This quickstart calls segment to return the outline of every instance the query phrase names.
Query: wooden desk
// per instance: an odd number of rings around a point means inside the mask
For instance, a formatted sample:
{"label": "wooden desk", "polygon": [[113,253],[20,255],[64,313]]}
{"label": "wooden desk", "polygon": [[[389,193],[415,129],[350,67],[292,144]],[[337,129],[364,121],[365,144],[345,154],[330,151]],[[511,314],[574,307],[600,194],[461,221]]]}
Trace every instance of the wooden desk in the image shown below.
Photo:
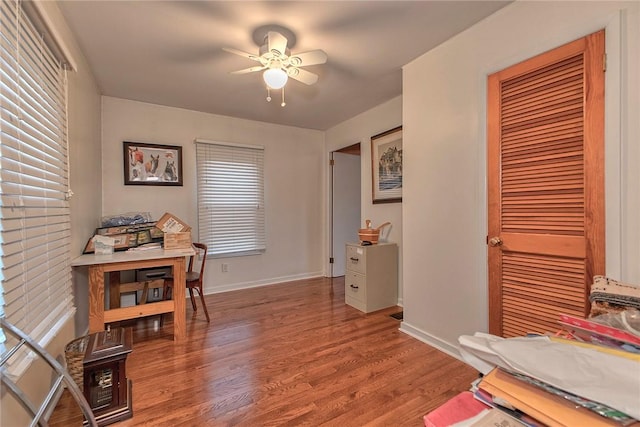
{"label": "wooden desk", "polygon": [[[185,295],[186,257],[194,254],[195,250],[191,248],[178,250],[155,250],[135,252],[117,252],[107,255],[84,254],[74,259],[71,263],[72,267],[89,266],[89,333],[103,331],[105,323],[109,323],[124,320],[171,312],[174,312],[174,341],[183,341],[186,335],[185,312]],[[173,292],[173,300],[162,301],[154,303],[121,308],[119,302],[115,303],[115,295],[119,296],[119,279],[112,281],[110,291],[112,304],[109,309],[105,311],[105,273],[118,273],[121,271],[164,266],[171,266],[174,281]],[[116,275],[110,274],[111,278],[115,279]]]}

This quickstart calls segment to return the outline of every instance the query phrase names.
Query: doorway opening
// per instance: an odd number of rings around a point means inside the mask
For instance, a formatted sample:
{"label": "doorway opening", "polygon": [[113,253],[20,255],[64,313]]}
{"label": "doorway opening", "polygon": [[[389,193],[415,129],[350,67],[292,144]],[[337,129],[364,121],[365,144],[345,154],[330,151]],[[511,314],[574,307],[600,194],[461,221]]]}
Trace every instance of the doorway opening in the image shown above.
{"label": "doorway opening", "polygon": [[357,232],[360,226],[361,194],[361,171],[360,142],[337,150],[331,153],[331,187],[330,204],[331,217],[330,244],[330,277],[339,277],[345,274],[345,244],[357,240]]}

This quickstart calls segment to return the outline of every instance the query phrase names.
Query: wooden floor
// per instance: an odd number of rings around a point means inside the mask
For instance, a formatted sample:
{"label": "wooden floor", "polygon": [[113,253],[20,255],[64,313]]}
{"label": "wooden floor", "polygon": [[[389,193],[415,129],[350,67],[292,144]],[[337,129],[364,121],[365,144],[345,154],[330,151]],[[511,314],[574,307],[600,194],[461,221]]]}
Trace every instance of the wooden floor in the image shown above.
{"label": "wooden floor", "polygon": [[[133,418],[120,422],[117,426],[334,426],[422,426],[424,415],[461,391],[466,390],[478,374],[473,368],[399,331],[400,322],[389,315],[402,309],[397,307],[366,314],[344,304],[344,279],[319,278],[206,296],[212,323],[207,323],[201,310],[195,314],[187,303],[187,343],[176,346],[172,340],[170,319],[159,331],[153,332],[154,318],[143,319],[134,324],[134,348],[127,361],[127,373],[133,384]],[[65,395],[58,405],[50,422],[52,426],[81,426],[81,419],[74,403]]]}

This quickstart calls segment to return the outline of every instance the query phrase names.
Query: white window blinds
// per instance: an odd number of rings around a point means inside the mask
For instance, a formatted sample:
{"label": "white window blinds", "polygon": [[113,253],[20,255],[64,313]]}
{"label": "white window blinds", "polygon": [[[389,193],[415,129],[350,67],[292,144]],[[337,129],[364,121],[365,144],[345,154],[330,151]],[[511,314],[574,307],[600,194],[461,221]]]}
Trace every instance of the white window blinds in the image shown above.
{"label": "white window blinds", "polygon": [[199,241],[207,245],[211,256],[236,256],[260,253],[266,249],[265,238],[264,194],[264,147],[219,143],[197,139],[196,144]]}
{"label": "white window blinds", "polygon": [[[70,254],[70,213],[67,199],[68,183],[68,168],[66,110],[66,76],[62,64],[54,56],[23,11],[21,3],[13,0],[3,0],[0,7],[0,286],[3,298],[0,302],[0,313],[41,345],[46,345],[68,318],[74,314],[71,279]],[[12,372],[19,374],[29,361],[19,357],[19,362],[12,363]]]}

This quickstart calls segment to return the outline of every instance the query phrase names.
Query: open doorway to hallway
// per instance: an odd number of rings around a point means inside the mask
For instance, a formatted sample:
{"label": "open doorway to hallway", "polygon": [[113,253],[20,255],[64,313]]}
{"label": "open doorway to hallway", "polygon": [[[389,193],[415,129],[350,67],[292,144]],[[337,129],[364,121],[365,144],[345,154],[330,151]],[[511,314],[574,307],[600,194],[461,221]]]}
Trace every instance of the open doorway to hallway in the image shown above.
{"label": "open doorway to hallway", "polygon": [[360,227],[361,191],[361,169],[360,142],[331,153],[332,166],[331,171],[331,256],[333,262],[331,266],[331,277],[345,276],[345,243],[354,242],[358,239],[358,231]]}

